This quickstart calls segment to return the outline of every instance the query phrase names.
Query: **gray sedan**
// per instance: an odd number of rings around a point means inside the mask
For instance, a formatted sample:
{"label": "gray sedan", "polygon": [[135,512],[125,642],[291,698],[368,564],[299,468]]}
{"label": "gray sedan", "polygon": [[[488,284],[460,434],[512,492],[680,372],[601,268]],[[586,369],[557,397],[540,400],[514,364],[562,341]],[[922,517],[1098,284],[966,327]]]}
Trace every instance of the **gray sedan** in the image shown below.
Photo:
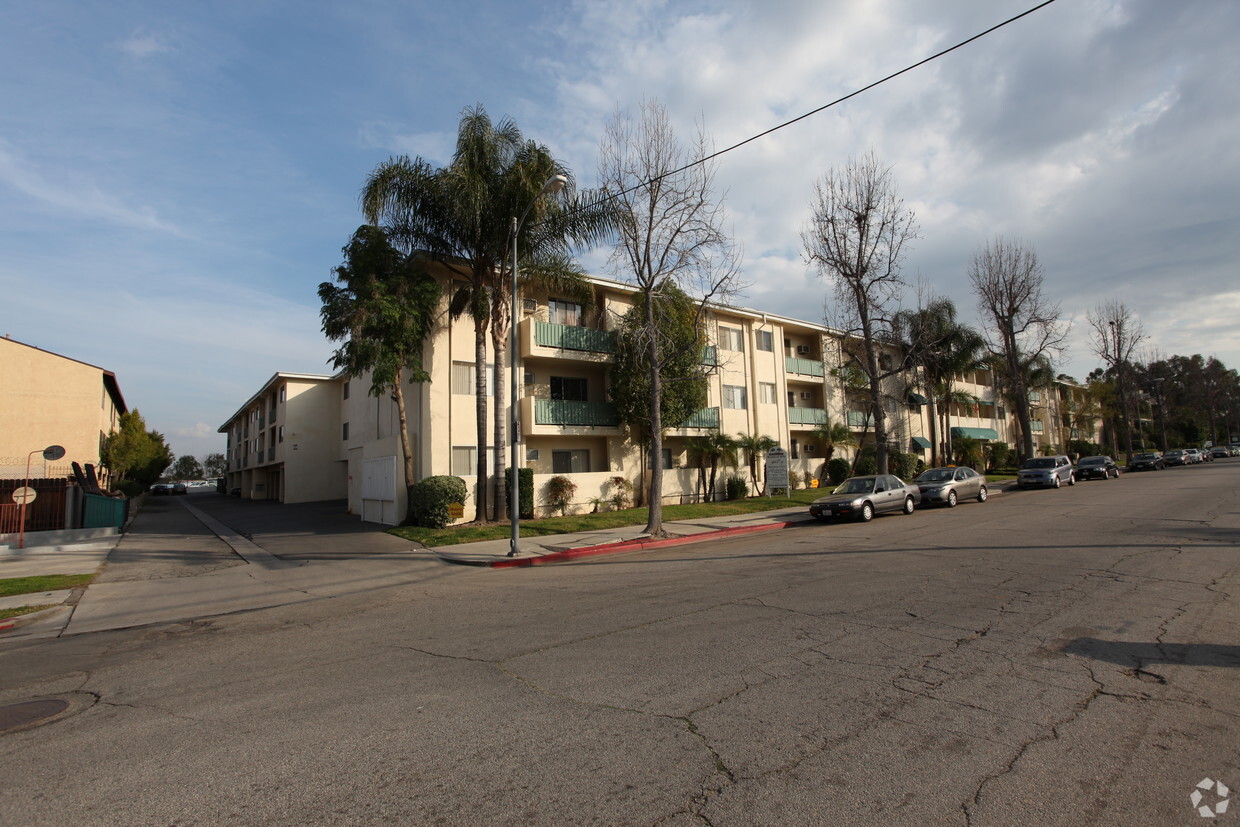
{"label": "gray sedan", "polygon": [[815,500],[809,507],[810,514],[821,520],[834,516],[854,517],[862,521],[869,521],[877,513],[900,511],[906,514],[912,514],[916,504],[921,501],[921,493],[916,485],[907,484],[894,475],[875,475],[847,479],[829,495]]}
{"label": "gray sedan", "polygon": [[968,467],[946,467],[925,470],[913,481],[920,489],[923,503],[939,503],[954,508],[959,500],[976,498],[978,502],[985,502],[988,496],[985,477]]}

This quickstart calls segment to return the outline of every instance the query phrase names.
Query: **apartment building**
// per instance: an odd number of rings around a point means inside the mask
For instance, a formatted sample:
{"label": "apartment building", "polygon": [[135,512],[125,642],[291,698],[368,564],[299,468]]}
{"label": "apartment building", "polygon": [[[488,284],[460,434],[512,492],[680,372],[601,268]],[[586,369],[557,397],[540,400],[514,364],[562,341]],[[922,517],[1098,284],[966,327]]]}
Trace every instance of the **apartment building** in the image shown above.
{"label": "apartment building", "polygon": [[32,452],[40,452],[52,444],[66,448],[64,459],[53,463],[44,462],[40,453],[34,453],[31,473],[35,477],[62,478],[71,475],[71,462],[100,466],[102,441],[119,426],[120,415],[128,410],[115,375],[112,371],[11,339],[7,337],[0,339],[0,478],[22,478]]}
{"label": "apartment building", "polygon": [[[787,450],[792,472],[819,476],[825,452],[812,433],[825,422],[846,423],[861,443],[873,440],[868,393],[841,373],[843,337],[826,326],[744,308],[711,306],[705,315],[709,344],[701,358],[709,373],[708,403],[680,427],[668,431],[664,441],[664,490],[667,503],[697,498],[697,471],[688,464],[689,438],[711,433],[768,435]],[[371,395],[369,376],[308,376],[278,373],[219,430],[229,435],[229,487],[240,487],[242,496],[297,501],[344,498],[350,511],[369,521],[395,525],[406,512],[403,452],[396,406],[387,394]],[[529,292],[520,298],[517,323],[518,359],[519,464],[534,470],[536,492],[552,474],[572,475],[578,507],[610,496],[612,477],[622,476],[637,485],[650,466],[643,446],[631,442],[607,396],[615,324],[632,303],[633,287],[609,279],[589,278],[595,297],[592,307],[555,294]],[[415,479],[444,473],[462,477],[473,493],[478,449],[474,327],[468,318],[453,320],[445,315],[423,354],[431,381],[407,386],[408,429]],[[926,401],[914,373],[884,380],[884,402],[891,445],[929,460],[930,437]],[[992,376],[980,370],[958,380],[979,402],[939,413],[954,435],[1015,443],[1016,424],[996,399]],[[505,398],[498,407],[492,394],[487,407],[486,441],[493,443],[495,416],[508,417],[508,368],[506,352],[497,359],[487,336],[487,388],[494,389],[497,369],[504,371]],[[1051,412],[1042,421],[1049,437],[1058,418]],[[463,519],[474,519],[475,497],[471,494]],[[494,468],[496,445],[488,444],[487,468]],[[445,286],[451,285],[452,275],[443,270]],[[885,353],[884,364],[899,356]]]}

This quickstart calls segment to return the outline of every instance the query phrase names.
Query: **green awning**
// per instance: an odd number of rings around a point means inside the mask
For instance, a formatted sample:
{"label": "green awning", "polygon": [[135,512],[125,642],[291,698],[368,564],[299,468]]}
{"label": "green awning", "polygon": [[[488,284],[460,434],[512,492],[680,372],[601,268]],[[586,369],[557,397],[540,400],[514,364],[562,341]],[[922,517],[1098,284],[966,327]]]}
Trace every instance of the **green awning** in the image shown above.
{"label": "green awning", "polygon": [[988,428],[952,427],[951,430],[952,437],[969,437],[981,440],[997,440],[999,436],[996,430]]}
{"label": "green awning", "polygon": [[928,403],[928,399],[923,395],[916,393],[910,393],[908,397],[909,404],[924,405]]}
{"label": "green awning", "polygon": [[931,442],[927,439],[923,437],[914,436],[911,440],[914,450],[923,450],[931,448]]}

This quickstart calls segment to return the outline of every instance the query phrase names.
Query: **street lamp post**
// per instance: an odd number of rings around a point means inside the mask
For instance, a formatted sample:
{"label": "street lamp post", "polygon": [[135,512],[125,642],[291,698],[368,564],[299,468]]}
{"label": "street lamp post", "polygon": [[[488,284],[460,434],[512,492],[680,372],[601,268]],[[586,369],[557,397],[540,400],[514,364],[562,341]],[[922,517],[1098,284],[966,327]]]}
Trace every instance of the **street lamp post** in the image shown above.
{"label": "street lamp post", "polygon": [[63,458],[66,452],[62,446],[56,445],[51,445],[44,449],[32,451],[28,455],[25,479],[21,493],[19,513],[19,548],[24,549],[24,534],[26,519],[26,512],[27,504],[34,499],[35,494],[29,487],[31,461],[35,453],[41,453],[46,461],[57,461]]}
{"label": "street lamp post", "polygon": [[518,239],[519,231],[530,211],[542,196],[562,189],[569,182],[566,176],[558,174],[548,179],[541,190],[531,201],[519,219],[514,216],[512,220],[511,241],[512,254],[510,339],[509,344],[510,376],[510,445],[511,451],[510,472],[512,481],[509,486],[511,531],[509,557],[515,557],[519,551],[519,503],[520,481],[518,458],[520,427],[519,419],[518,368]]}

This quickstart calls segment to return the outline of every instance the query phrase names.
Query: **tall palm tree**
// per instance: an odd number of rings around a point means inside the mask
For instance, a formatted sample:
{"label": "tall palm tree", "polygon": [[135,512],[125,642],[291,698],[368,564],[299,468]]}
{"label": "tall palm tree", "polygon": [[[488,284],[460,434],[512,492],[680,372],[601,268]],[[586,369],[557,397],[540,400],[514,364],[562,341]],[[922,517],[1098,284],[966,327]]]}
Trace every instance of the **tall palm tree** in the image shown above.
{"label": "tall palm tree", "polygon": [[823,455],[824,471],[818,476],[824,479],[827,475],[825,469],[833,457],[837,447],[855,446],[858,441],[848,426],[843,423],[832,423],[829,418],[814,429],[810,438],[823,446]]}
{"label": "tall palm tree", "polygon": [[711,501],[715,500],[716,490],[716,479],[718,467],[721,463],[726,467],[735,467],[737,463],[737,445],[734,439],[720,432],[715,432],[706,436],[706,457],[709,463],[710,471],[707,498]]}
{"label": "tall palm tree", "polygon": [[[361,194],[362,210],[370,222],[387,224],[390,235],[409,251],[420,250],[458,271],[466,280],[451,297],[449,309],[454,319],[467,314],[474,325],[477,438],[477,520],[485,520],[488,512],[487,423],[488,418],[486,336],[489,329],[497,364],[506,349],[510,323],[512,234],[515,217],[529,212],[517,242],[524,255],[522,269],[528,278],[551,284],[571,298],[589,296],[583,273],[572,263],[572,245],[596,242],[609,230],[607,210],[576,208],[592,198],[576,193],[570,172],[544,146],[524,139],[516,125],[506,117],[495,124],[480,105],[463,111],[452,163],[438,170],[421,158],[390,158],[370,174]],[[560,192],[538,197],[552,175],[563,175],[570,182]],[[500,448],[506,443],[506,416],[494,416],[494,444]],[[494,386],[498,410],[503,408],[506,390],[504,370],[497,370]],[[495,472],[502,477],[506,467],[505,453],[496,451]],[[497,503],[497,520],[503,517],[505,503]]]}
{"label": "tall palm tree", "polygon": [[[751,476],[752,489],[755,493],[759,493],[759,488],[756,479],[756,469],[759,458],[765,455],[771,449],[779,444],[772,438],[765,435],[738,433],[734,439],[735,448],[744,453]],[[765,488],[765,479],[764,479],[762,494]]]}
{"label": "tall palm tree", "polygon": [[685,440],[687,465],[698,469],[698,493],[702,500],[706,499],[705,493],[707,488],[706,469],[710,462],[710,457],[713,450],[711,435],[706,435],[689,437]]}

